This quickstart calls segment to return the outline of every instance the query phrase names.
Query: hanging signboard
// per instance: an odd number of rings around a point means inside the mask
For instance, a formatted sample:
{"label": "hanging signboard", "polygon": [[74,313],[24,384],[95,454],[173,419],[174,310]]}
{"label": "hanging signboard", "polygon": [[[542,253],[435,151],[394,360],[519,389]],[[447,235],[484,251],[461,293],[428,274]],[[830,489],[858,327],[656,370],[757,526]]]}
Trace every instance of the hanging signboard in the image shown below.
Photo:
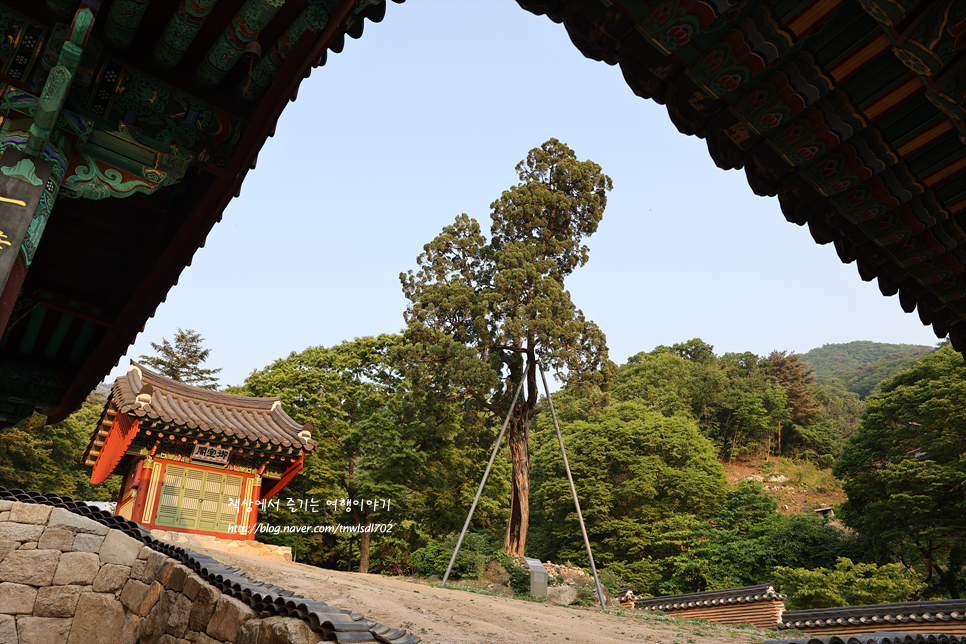
{"label": "hanging signboard", "polygon": [[53,168],[53,163],[32,157],[20,150],[8,149],[0,157],[0,291],[1,293],[13,269],[19,251]]}
{"label": "hanging signboard", "polygon": [[224,448],[213,446],[207,446],[199,444],[194,447],[191,457],[192,461],[197,460],[221,464],[227,464],[231,452],[231,448]]}

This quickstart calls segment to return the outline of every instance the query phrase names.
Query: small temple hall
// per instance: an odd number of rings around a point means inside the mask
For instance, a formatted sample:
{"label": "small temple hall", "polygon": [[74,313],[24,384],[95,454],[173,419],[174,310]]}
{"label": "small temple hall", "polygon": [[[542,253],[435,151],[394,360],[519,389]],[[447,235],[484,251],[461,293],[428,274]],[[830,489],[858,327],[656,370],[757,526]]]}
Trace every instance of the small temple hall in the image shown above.
{"label": "small temple hall", "polygon": [[243,540],[252,539],[259,507],[283,489],[303,467],[305,455],[317,448],[310,422],[301,427],[282,408],[279,398],[253,398],[214,391],[171,380],[133,361],[126,374],[115,381],[105,408],[84,455],[84,464],[93,468],[91,483],[101,483],[114,474],[123,477],[115,513],[149,528]]}

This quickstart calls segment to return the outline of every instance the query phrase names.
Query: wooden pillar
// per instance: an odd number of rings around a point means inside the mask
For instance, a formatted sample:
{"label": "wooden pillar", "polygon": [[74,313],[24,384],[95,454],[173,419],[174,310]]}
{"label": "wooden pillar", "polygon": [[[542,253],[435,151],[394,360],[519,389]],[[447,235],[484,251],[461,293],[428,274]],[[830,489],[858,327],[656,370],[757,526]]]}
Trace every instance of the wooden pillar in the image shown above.
{"label": "wooden pillar", "polygon": [[248,530],[246,534],[248,539],[254,539],[254,531],[257,523],[258,511],[258,507],[257,502],[261,501],[261,485],[262,479],[261,474],[264,470],[264,465],[254,477],[254,483],[250,500],[252,509],[248,516]]}
{"label": "wooden pillar", "polygon": [[150,491],[150,482],[153,468],[155,464],[152,456],[148,456],[142,463],[140,479],[138,483],[137,496],[132,514],[132,520],[140,524],[146,523],[142,515],[147,497]]}

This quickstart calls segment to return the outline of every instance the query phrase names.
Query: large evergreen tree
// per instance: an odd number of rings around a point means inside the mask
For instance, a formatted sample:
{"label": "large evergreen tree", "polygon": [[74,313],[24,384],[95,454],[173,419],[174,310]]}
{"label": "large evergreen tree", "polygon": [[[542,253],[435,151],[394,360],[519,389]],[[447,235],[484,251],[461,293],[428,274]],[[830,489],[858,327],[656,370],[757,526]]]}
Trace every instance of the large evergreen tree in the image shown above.
{"label": "large evergreen tree", "polygon": [[159,354],[155,356],[141,355],[139,359],[146,364],[156,369],[163,375],[174,380],[206,389],[216,390],[219,378],[213,376],[222,370],[202,367],[211,350],[202,346],[204,339],[200,334],[191,329],[185,330],[178,328],[173,344],[163,337],[161,345],[151,342],[152,348]]}
{"label": "large evergreen tree", "polygon": [[503,546],[510,554],[524,554],[529,518],[529,426],[539,409],[537,359],[555,370],[567,382],[574,383],[593,377],[606,359],[605,335],[575,307],[563,285],[568,274],[588,261],[588,248],[582,241],[596,231],[612,182],[595,162],[578,160],[571,148],[553,138],[532,151],[516,167],[521,182],[507,190],[492,205],[490,240],[486,239],[476,221],[462,214],[426,247],[418,259],[419,269],[400,275],[404,292],[410,303],[405,315],[410,340],[425,348],[425,362],[447,370],[477,407],[500,419],[508,413],[514,390],[523,379],[527,382],[519,403],[512,411],[509,434],[512,468],[511,514]]}

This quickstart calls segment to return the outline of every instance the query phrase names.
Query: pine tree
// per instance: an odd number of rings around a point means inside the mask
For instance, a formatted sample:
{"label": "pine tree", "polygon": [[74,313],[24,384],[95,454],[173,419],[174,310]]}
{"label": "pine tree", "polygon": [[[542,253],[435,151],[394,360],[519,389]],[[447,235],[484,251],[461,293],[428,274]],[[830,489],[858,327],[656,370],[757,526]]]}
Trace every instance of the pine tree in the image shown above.
{"label": "pine tree", "polygon": [[221,369],[208,369],[201,366],[208,358],[210,350],[202,346],[204,339],[200,334],[191,329],[185,330],[178,328],[173,345],[164,337],[160,345],[152,342],[151,346],[159,354],[155,356],[141,355],[139,359],[165,376],[174,380],[206,389],[217,390],[218,378],[214,377]]}
{"label": "pine tree", "polygon": [[812,385],[815,379],[813,371],[806,363],[801,360],[801,355],[791,352],[775,350],[771,352],[767,359],[770,366],[769,371],[772,376],[785,390],[792,416],[792,422],[801,426],[807,426],[813,423],[819,410],[819,406]]}
{"label": "pine tree", "polygon": [[597,230],[612,182],[594,161],[578,161],[572,149],[554,138],[537,148],[515,167],[521,182],[507,190],[492,205],[490,239],[485,238],[477,221],[464,214],[425,247],[418,259],[419,271],[401,274],[404,293],[410,303],[405,315],[408,339],[425,349],[420,361],[429,368],[449,368],[463,393],[498,422],[508,414],[514,391],[522,379],[526,384],[517,406],[512,411],[508,432],[512,469],[511,514],[503,546],[509,554],[524,555],[529,520],[529,427],[539,411],[537,359],[569,385],[589,384],[599,377],[607,356],[604,333],[575,306],[564,286],[565,278],[589,260],[589,249],[582,241]]}

